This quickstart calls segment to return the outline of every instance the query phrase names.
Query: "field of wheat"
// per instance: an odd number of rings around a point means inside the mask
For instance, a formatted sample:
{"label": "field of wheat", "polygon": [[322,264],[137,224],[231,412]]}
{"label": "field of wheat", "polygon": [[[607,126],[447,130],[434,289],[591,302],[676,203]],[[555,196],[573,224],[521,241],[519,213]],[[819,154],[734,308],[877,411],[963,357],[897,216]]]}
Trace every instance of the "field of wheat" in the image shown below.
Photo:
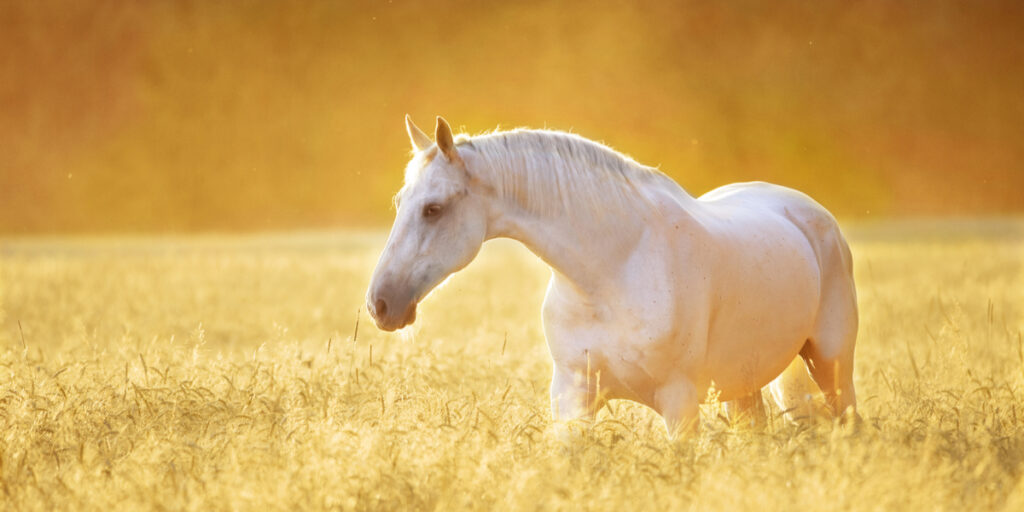
{"label": "field of wheat", "polygon": [[252,236],[167,238],[37,238],[0,240],[0,508],[13,510],[232,509],[301,510],[457,510],[1022,510],[1024,500],[1024,222],[1011,220],[944,224],[859,225],[850,227],[861,311],[856,378],[863,420],[860,424],[788,423],[775,415],[763,430],[730,424],[708,407],[700,435],[675,442],[667,440],[659,417],[634,403],[612,402],[587,438],[565,447],[551,435],[547,394],[550,365],[538,317],[548,272],[542,263],[513,242],[493,241],[470,266],[422,303],[416,326],[398,334],[381,333],[360,310],[367,281],[386,234],[379,231]]}

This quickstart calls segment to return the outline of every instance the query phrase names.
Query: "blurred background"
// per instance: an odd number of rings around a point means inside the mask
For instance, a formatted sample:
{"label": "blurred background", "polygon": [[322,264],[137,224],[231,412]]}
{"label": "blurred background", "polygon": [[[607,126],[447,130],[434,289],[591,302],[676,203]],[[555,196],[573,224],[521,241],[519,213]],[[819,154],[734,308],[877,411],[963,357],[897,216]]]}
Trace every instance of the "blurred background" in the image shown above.
{"label": "blurred background", "polygon": [[1016,214],[1024,212],[1024,3],[1016,1],[850,2],[645,2],[315,1],[263,2],[5,1],[0,2],[0,233],[172,232],[305,229],[387,225],[409,148],[402,117],[408,112],[427,130],[438,113],[467,133],[522,126],[566,129],[603,142],[671,175],[694,195],[735,180],[767,180],[805,190],[842,218]]}

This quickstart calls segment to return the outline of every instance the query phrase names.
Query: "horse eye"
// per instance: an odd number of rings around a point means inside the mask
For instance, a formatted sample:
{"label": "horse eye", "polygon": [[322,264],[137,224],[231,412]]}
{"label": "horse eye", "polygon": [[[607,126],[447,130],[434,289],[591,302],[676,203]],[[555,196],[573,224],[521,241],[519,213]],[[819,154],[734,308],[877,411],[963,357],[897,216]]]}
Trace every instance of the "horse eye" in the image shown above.
{"label": "horse eye", "polygon": [[423,217],[432,217],[436,216],[441,213],[443,207],[439,204],[430,204],[425,206],[423,212]]}

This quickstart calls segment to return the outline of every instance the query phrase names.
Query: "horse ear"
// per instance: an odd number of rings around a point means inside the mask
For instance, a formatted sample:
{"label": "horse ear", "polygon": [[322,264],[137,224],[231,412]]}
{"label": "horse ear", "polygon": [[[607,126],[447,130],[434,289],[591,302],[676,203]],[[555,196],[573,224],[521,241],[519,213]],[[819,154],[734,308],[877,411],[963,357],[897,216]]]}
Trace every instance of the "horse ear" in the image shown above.
{"label": "horse ear", "polygon": [[428,136],[418,127],[413,122],[410,116],[407,113],[405,117],[406,128],[414,150],[421,151],[431,146],[432,142]]}
{"label": "horse ear", "polygon": [[454,144],[453,137],[450,126],[443,117],[438,116],[435,132],[435,139],[439,148],[449,161],[454,162],[458,161],[459,157]]}

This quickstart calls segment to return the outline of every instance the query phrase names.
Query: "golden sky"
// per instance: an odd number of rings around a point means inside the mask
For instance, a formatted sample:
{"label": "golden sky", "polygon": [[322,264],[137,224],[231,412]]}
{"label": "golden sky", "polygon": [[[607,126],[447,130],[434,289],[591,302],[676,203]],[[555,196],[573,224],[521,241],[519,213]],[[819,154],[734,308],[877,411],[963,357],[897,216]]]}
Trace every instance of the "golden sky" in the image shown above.
{"label": "golden sky", "polygon": [[0,233],[221,231],[386,225],[409,149],[402,118],[408,112],[426,129],[440,113],[458,129],[474,133],[501,127],[529,126],[565,129],[604,142],[646,164],[657,165],[695,195],[731,181],[767,180],[805,190],[841,217],[1022,213],[1024,204],[1024,3],[1012,1],[962,2],[481,2],[477,1],[269,2],[84,2],[70,1],[0,2]]}

